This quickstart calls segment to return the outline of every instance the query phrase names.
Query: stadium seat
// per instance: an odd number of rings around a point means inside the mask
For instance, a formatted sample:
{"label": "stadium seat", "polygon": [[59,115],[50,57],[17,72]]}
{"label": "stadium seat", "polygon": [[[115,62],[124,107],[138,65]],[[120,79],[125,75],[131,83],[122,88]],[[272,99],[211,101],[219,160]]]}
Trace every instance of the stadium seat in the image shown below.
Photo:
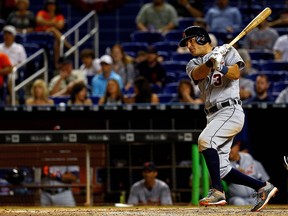
{"label": "stadium seat", "polygon": [[164,41],[164,39],[163,35],[159,32],[145,32],[135,31],[131,33],[130,37],[132,42],[145,42],[149,44],[150,45],[156,42],[163,41]]}
{"label": "stadium seat", "polygon": [[172,83],[167,83],[163,88],[163,93],[166,94],[175,94],[177,93],[178,83],[179,82],[174,82]]}
{"label": "stadium seat", "polygon": [[67,104],[67,103],[70,98],[70,96],[56,96],[54,97],[50,97],[54,102],[55,105],[60,105],[58,104],[63,103]]}
{"label": "stadium seat", "polygon": [[146,50],[149,45],[148,43],[144,42],[124,42],[122,43],[121,44],[121,45],[126,53],[129,52],[134,52],[137,56],[137,52],[141,50]]}
{"label": "stadium seat", "polygon": [[183,30],[178,29],[176,30],[172,30],[168,32],[164,35],[164,40],[167,41],[171,41],[169,42],[173,41],[178,43],[181,39],[182,38]]}
{"label": "stadium seat", "polygon": [[172,41],[162,41],[158,42],[151,44],[159,51],[165,51],[170,53],[171,54],[172,52],[176,52],[178,47],[178,42]]}
{"label": "stadium seat", "polygon": [[284,89],[288,86],[288,81],[278,81],[280,82],[275,82],[273,85],[272,90],[273,94],[278,94]]}
{"label": "stadium seat", "polygon": [[193,57],[191,53],[183,53],[173,52],[171,56],[171,60],[174,61],[184,61],[189,62]]}
{"label": "stadium seat", "polygon": [[192,26],[195,20],[195,18],[191,17],[182,17],[178,19],[178,29],[182,30],[183,32],[184,30],[185,29],[190,26]]}
{"label": "stadium seat", "polygon": [[249,50],[249,55],[250,53],[251,60],[272,60],[274,59],[274,55],[272,51],[268,51],[254,50]]}
{"label": "stadium seat", "polygon": [[181,71],[185,72],[186,70],[186,66],[187,62],[185,61],[166,61],[162,63],[162,65],[165,69],[167,71],[179,71],[183,72]]}
{"label": "stadium seat", "polygon": [[160,93],[159,95],[158,93],[158,96],[160,103],[170,103],[173,98],[175,94]]}
{"label": "stadium seat", "polygon": [[288,62],[284,62],[272,61],[264,61],[266,62],[261,62],[260,65],[260,70],[263,71],[288,71]]}

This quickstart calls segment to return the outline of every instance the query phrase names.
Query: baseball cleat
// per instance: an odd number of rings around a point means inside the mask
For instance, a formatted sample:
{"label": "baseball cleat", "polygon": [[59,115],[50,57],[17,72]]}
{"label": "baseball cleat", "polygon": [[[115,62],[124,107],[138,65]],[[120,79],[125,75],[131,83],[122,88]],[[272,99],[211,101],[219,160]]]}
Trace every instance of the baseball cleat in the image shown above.
{"label": "baseball cleat", "polygon": [[199,205],[202,206],[206,206],[204,207],[211,206],[222,206],[227,204],[226,200],[225,193],[223,193],[215,189],[210,189],[208,195],[199,201]]}
{"label": "baseball cleat", "polygon": [[256,196],[256,204],[251,210],[252,212],[256,212],[259,211],[265,207],[265,206],[271,198],[275,196],[275,195],[278,190],[275,186],[268,182],[267,182],[265,187],[260,188],[257,193]]}

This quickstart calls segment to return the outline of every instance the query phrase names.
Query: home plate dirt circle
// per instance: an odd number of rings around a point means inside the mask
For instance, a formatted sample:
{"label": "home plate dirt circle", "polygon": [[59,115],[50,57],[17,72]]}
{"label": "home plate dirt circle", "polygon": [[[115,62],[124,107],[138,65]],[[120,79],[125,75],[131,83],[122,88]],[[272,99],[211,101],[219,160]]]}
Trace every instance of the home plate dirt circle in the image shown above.
{"label": "home plate dirt circle", "polygon": [[251,206],[237,207],[233,206],[217,207],[174,207],[176,206],[170,207],[122,207],[122,208],[112,206],[110,207],[87,207],[65,208],[61,208],[27,207],[2,207],[0,210],[0,215],[3,216],[189,216],[193,215],[202,216],[237,216],[241,215],[250,216],[254,215],[261,216],[281,216],[288,215],[288,205],[270,205],[259,212],[251,212],[250,210]]}

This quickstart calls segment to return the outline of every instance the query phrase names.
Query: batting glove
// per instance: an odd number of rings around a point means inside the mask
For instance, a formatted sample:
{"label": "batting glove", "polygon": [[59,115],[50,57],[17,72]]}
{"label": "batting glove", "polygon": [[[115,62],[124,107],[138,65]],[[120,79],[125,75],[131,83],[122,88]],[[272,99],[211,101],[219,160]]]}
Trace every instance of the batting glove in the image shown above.
{"label": "batting glove", "polygon": [[[221,53],[219,52],[217,52],[213,51],[209,59],[213,62],[213,69],[219,71],[221,71],[223,67],[223,57]],[[221,63],[222,61],[222,65]]]}
{"label": "batting glove", "polygon": [[225,56],[226,54],[230,49],[229,45],[228,44],[224,44],[221,46],[215,47],[213,51],[214,52],[215,51],[216,52],[220,52],[221,54],[221,55]]}

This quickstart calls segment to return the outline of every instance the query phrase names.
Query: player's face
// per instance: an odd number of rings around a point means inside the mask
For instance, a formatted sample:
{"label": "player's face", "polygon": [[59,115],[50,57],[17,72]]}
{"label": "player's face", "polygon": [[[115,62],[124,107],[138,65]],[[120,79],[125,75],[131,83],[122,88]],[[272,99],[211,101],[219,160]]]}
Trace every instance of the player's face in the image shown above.
{"label": "player's face", "polygon": [[187,47],[192,55],[195,56],[202,56],[206,54],[207,54],[206,49],[207,48],[203,45],[199,45],[196,41],[196,38],[194,37],[187,40]]}

